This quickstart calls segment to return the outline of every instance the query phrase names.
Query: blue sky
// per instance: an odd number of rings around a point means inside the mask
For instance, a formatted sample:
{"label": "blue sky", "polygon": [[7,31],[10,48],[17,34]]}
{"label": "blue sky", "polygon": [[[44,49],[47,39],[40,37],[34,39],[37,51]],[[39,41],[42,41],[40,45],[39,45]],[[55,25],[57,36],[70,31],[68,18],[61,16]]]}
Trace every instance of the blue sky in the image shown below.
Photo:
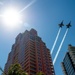
{"label": "blue sky", "polygon": [[[75,27],[75,0],[36,0],[32,5],[27,8],[21,13],[23,16],[23,22],[20,29],[12,31],[8,31],[10,32],[6,31],[2,26],[1,19],[0,17],[0,65],[3,69],[4,67],[4,66],[7,60],[8,54],[11,50],[12,44],[14,44],[16,36],[19,34],[17,33],[24,32],[26,29],[29,30],[32,28],[36,29],[38,33],[38,34],[46,44],[49,49],[51,49],[53,45],[55,39],[59,28],[58,25],[63,19],[64,21],[64,25],[68,24],[71,20],[72,27],[69,30],[62,47],[60,53],[54,66],[56,75],[63,75],[62,69],[61,67],[61,63],[63,59],[65,54],[68,50],[67,51],[68,47],[68,44],[73,44],[71,45],[75,46],[75,29],[74,31]],[[30,3],[33,0],[0,0],[0,13],[2,12],[3,8],[7,7],[7,6],[11,5],[16,7],[20,10]],[[61,31],[61,33],[59,37],[52,56],[53,60],[54,58],[54,57],[57,51],[61,41],[62,41],[63,36],[66,30],[66,26],[64,26]],[[9,28],[7,29],[9,30]],[[0,73],[1,75],[1,71]],[[2,3],[4,4],[1,4]]]}

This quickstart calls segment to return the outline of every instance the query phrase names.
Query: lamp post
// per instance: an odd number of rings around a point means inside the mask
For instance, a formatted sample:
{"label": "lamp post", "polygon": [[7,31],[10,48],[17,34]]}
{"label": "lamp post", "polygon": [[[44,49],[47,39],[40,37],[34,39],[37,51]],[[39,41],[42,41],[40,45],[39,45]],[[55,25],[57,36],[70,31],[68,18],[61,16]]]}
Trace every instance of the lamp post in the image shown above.
{"label": "lamp post", "polygon": [[1,66],[0,69],[2,72],[3,73],[5,74],[3,75],[8,75],[2,70]]}

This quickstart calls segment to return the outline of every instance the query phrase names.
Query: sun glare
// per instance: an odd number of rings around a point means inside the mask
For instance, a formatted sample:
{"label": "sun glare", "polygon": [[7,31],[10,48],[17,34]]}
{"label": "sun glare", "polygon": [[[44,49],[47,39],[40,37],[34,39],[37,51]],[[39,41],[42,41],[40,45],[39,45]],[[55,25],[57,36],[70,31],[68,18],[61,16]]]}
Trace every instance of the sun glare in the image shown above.
{"label": "sun glare", "polygon": [[16,9],[10,8],[8,9],[6,9],[3,14],[3,22],[6,27],[11,29],[12,27],[12,29],[17,27],[18,25],[21,21],[21,16]]}

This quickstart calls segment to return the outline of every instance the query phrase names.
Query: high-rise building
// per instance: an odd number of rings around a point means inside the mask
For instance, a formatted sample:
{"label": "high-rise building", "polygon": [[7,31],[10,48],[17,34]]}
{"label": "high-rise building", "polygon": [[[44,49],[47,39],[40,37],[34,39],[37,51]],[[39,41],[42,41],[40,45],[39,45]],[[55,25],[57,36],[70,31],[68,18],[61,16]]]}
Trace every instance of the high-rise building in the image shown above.
{"label": "high-rise building", "polygon": [[5,71],[7,74],[8,70],[8,69],[11,64],[18,63],[22,66],[22,69],[26,71],[26,73],[27,71],[29,75],[34,75],[38,72],[42,71],[45,75],[55,75],[53,66],[51,57],[50,52],[50,51],[46,46],[46,45],[38,35],[36,30],[32,29],[30,31],[26,30],[24,33],[20,33],[16,38],[15,44],[13,44],[11,52],[9,53],[7,62],[5,66]]}
{"label": "high-rise building", "polygon": [[66,54],[64,58],[62,63],[62,67],[64,74],[65,75],[75,75],[75,47],[71,45],[69,45],[68,50],[69,50]]}

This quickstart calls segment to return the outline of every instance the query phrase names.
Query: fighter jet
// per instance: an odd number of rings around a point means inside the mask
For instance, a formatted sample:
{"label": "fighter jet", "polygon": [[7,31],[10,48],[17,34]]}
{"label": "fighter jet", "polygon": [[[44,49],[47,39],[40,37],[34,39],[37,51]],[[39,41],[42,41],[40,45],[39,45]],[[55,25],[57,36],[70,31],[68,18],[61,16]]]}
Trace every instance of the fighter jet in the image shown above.
{"label": "fighter jet", "polygon": [[71,22],[65,26],[67,26],[67,28],[69,28],[71,27]]}
{"label": "fighter jet", "polygon": [[63,28],[61,27],[64,26],[63,21],[59,24],[59,27]]}

